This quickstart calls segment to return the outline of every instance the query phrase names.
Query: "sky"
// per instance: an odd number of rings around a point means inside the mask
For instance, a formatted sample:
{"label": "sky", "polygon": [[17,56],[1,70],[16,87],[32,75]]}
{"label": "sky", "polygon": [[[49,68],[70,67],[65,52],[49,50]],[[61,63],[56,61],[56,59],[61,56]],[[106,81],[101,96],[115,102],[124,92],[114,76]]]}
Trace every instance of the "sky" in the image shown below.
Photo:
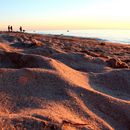
{"label": "sky", "polygon": [[29,30],[50,30],[57,29],[55,30],[64,29],[116,29],[130,29],[130,0],[0,0],[0,30],[6,30],[6,29],[8,25],[12,25],[15,29],[18,29],[20,25]]}

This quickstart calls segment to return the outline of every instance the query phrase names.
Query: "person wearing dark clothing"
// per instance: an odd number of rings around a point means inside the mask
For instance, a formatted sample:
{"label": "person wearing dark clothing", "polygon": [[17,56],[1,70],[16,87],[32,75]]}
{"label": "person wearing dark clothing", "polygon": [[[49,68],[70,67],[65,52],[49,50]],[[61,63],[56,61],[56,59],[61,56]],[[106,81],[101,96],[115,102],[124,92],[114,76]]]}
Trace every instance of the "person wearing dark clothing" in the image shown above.
{"label": "person wearing dark clothing", "polygon": [[22,32],[22,27],[20,26],[19,30],[20,28],[20,32]]}
{"label": "person wearing dark clothing", "polygon": [[8,27],[8,32],[10,32],[11,28],[9,24]]}
{"label": "person wearing dark clothing", "polygon": [[13,27],[11,25],[10,29],[12,33],[13,30]]}

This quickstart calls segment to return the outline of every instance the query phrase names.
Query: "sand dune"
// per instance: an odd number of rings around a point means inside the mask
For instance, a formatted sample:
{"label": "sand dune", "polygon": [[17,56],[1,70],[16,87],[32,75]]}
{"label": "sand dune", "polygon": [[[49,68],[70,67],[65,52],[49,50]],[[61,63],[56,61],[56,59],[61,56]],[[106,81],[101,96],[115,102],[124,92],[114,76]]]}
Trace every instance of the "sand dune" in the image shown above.
{"label": "sand dune", "polygon": [[[95,39],[90,39],[59,36],[43,35],[16,33],[9,33],[5,32],[0,34],[1,41],[0,46],[0,129],[9,130],[115,130],[130,130],[130,51],[130,45],[113,44],[105,42],[103,45],[102,42]],[[111,60],[109,59],[115,59],[116,62],[111,62],[116,65],[113,67],[109,64]],[[120,60],[120,64],[117,62]]]}

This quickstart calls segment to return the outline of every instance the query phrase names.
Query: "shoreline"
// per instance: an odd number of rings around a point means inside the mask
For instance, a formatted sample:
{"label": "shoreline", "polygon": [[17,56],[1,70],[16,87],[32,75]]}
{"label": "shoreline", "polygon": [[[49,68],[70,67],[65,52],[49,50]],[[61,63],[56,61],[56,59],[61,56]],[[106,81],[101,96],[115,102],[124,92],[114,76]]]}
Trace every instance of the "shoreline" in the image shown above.
{"label": "shoreline", "polygon": [[37,31],[37,33],[42,34],[46,33],[47,34],[60,34],[58,35],[63,34],[69,36],[69,35],[72,36],[86,37],[99,38],[104,40],[104,39],[110,42],[118,43],[129,44],[130,42],[129,36],[130,32],[129,30],[114,30],[108,29],[110,30],[106,29],[102,30],[103,29],[97,29],[91,30],[93,29],[89,29],[87,30],[71,30],[68,32],[65,30],[49,30],[41,31]]}
{"label": "shoreline", "polygon": [[[115,44],[128,45],[129,47],[130,43],[124,42],[118,42],[111,40],[97,37],[91,37],[87,36],[89,37],[85,36],[78,36],[70,35],[58,34],[54,34],[44,33],[46,34],[32,32],[32,33],[30,31],[28,32],[23,32],[23,33],[28,34],[32,34],[33,35],[33,34],[36,35],[41,35],[45,36],[43,35],[48,36],[56,36],[61,37],[59,36],[74,38],[88,39],[99,40],[97,41],[103,42]],[[0,31],[0,33],[11,33],[12,32],[5,31]],[[12,33],[20,33],[22,32],[17,31],[13,31]]]}

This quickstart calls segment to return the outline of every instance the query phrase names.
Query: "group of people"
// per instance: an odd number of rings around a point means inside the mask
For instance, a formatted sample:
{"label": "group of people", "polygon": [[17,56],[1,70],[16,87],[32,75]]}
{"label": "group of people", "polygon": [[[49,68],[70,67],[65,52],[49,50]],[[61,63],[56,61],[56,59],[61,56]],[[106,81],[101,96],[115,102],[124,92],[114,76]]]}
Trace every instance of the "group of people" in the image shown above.
{"label": "group of people", "polygon": [[[8,28],[8,32],[13,32],[13,27],[9,25]],[[19,29],[21,33],[22,32],[24,32],[26,31],[22,29],[22,27],[21,25]]]}
{"label": "group of people", "polygon": [[13,27],[9,25],[8,28],[9,33],[11,31],[12,32],[13,31]]}

